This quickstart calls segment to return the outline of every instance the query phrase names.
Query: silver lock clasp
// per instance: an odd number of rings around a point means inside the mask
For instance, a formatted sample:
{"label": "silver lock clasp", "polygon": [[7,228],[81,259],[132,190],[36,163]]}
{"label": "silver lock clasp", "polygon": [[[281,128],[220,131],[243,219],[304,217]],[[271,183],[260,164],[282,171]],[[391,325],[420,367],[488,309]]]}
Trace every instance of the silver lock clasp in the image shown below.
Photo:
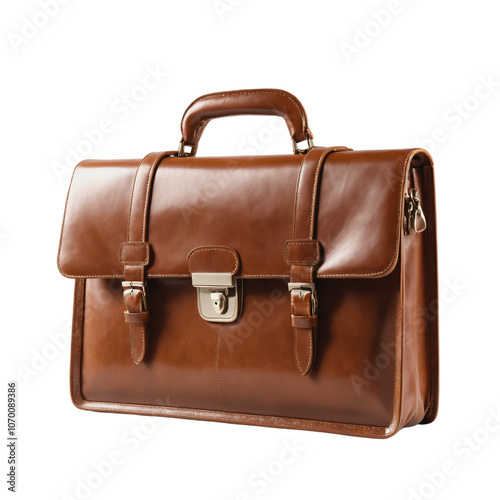
{"label": "silver lock clasp", "polygon": [[192,284],[197,290],[197,294],[198,310],[200,315],[204,320],[212,322],[233,322],[238,318],[239,310],[240,296],[236,279],[229,273],[192,273]]}

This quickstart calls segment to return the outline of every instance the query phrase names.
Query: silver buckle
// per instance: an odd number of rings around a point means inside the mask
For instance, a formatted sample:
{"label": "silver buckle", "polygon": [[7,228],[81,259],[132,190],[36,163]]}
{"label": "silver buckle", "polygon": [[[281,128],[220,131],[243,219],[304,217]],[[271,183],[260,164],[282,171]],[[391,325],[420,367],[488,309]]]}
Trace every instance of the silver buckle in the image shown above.
{"label": "silver buckle", "polygon": [[303,291],[311,291],[311,313],[314,317],[318,311],[318,303],[316,287],[316,283],[304,283],[288,282],[288,289],[291,293],[291,291],[298,290],[300,299],[303,300],[304,296]]}
{"label": "silver buckle", "polygon": [[142,296],[143,308],[145,312],[147,309],[147,304],[146,283],[141,281],[123,281],[122,286],[124,290],[124,293],[127,289],[132,291],[130,293],[132,297],[135,289],[138,289],[142,291]]}

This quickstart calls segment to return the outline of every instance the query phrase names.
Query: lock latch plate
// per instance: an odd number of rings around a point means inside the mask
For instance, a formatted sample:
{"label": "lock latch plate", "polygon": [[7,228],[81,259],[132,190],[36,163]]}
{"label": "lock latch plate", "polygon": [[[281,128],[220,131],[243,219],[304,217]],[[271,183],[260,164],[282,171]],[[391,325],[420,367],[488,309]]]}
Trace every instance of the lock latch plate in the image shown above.
{"label": "lock latch plate", "polygon": [[197,296],[198,310],[201,317],[205,320],[211,322],[233,322],[238,318],[240,306],[240,293],[236,278],[229,273],[192,273],[192,283],[197,291]]}

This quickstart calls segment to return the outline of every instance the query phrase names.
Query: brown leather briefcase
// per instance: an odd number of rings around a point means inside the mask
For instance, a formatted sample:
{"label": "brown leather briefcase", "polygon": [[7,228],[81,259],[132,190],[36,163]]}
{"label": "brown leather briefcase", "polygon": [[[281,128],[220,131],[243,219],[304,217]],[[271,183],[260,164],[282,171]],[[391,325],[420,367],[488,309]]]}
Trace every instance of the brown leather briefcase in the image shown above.
{"label": "brown leather briefcase", "polygon": [[[182,139],[178,150],[150,154],[141,160],[85,160],[75,167],[66,203],[58,259],[60,273],[75,280],[70,382],[73,403],[81,409],[185,418],[329,432],[379,438],[389,437],[403,427],[434,421],[438,400],[438,315],[435,205],[432,159],[423,149],[356,151],[343,147],[315,147],[302,104],[292,95],[282,90],[261,89],[224,92],[199,97],[187,108],[181,123]],[[243,114],[270,114],[284,117],[292,138],[293,154],[268,156],[196,157],[196,150],[204,128],[212,118]]]}

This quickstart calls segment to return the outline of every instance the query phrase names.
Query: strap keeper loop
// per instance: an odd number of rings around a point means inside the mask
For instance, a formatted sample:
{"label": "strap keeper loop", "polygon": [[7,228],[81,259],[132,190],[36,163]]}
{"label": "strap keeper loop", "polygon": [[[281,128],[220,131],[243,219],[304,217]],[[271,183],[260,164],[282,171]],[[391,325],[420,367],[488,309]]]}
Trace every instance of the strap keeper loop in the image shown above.
{"label": "strap keeper loop", "polygon": [[133,313],[126,311],[124,311],[124,313],[125,323],[129,323],[138,324],[148,323],[150,318],[150,314],[149,311],[145,311],[137,313]]}
{"label": "strap keeper loop", "polygon": [[302,328],[307,329],[315,327],[318,325],[318,315],[308,316],[298,316],[292,315],[291,318],[292,327],[297,328]]}

